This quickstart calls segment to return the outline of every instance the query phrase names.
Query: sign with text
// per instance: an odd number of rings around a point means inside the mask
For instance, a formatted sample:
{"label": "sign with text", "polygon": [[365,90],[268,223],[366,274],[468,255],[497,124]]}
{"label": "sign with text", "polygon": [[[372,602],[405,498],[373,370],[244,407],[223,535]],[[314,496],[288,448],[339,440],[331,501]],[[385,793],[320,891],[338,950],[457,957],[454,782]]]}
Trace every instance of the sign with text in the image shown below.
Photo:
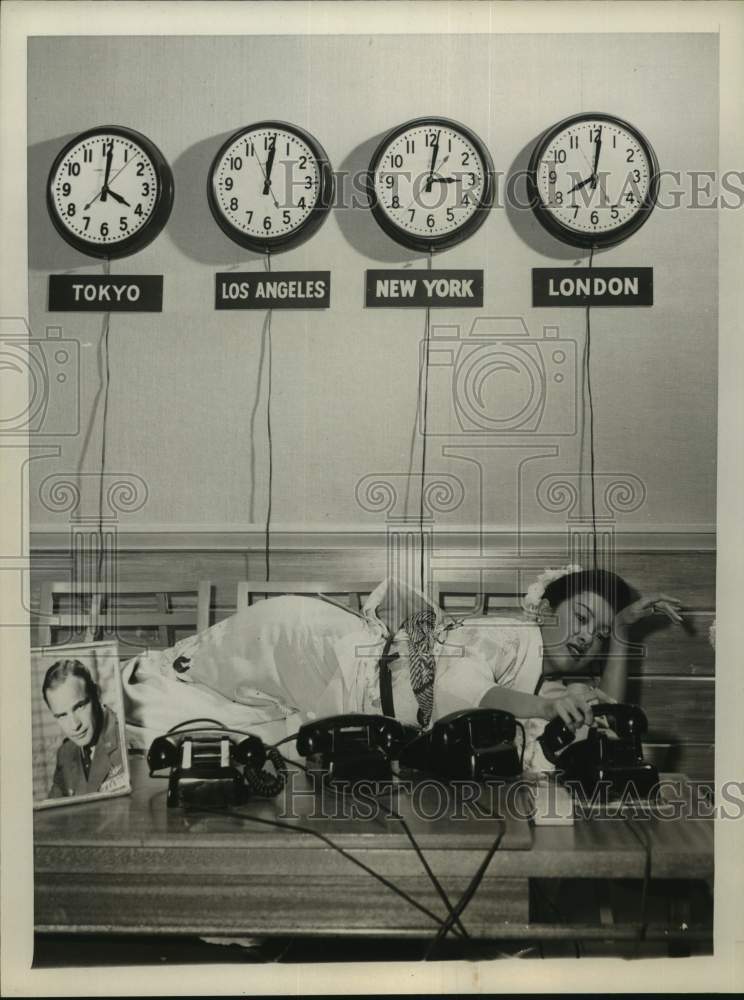
{"label": "sign with text", "polygon": [[290,271],[269,273],[233,272],[216,273],[215,308],[219,310],[232,309],[267,309],[271,308],[286,309],[322,309],[330,306],[331,271]]}
{"label": "sign with text", "polygon": [[119,277],[109,276],[72,274],[68,275],[49,275],[48,311],[98,312],[161,312],[163,300],[163,275],[128,275]]}
{"label": "sign with text", "polygon": [[653,306],[653,267],[629,268],[613,268],[532,268],[532,305],[536,307],[599,306]]}
{"label": "sign with text", "polygon": [[416,271],[397,269],[375,270],[366,271],[366,306],[381,307],[483,307],[483,270],[465,270],[459,269]]}

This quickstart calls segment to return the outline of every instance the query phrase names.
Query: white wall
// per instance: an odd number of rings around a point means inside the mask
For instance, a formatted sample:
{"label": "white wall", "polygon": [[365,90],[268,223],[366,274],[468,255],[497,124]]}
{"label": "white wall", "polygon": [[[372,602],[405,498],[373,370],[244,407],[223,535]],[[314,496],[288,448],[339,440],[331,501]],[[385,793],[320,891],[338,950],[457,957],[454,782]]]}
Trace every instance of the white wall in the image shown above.
{"label": "white wall", "polygon": [[[166,231],[143,252],[112,264],[113,273],[165,275],[164,313],[112,317],[107,469],[141,476],[148,486],[148,500],[126,525],[235,527],[262,523],[266,502],[265,399],[255,407],[264,318],[262,313],[213,311],[214,272],[228,268],[262,269],[264,263],[232,244],[213,223],[205,197],[207,170],[227,134],[262,117],[288,120],[309,129],[323,144],[336,170],[355,172],[365,168],[380,136],[397,123],[426,113],[458,118],[486,140],[498,172],[523,166],[539,133],[562,117],[584,110],[607,110],[636,124],[651,140],[663,170],[714,170],[717,166],[717,45],[715,35],[446,36],[39,38],[29,44],[29,179],[30,315],[35,336],[54,324],[81,342],[81,435],[43,441],[61,446],[61,455],[32,461],[32,524],[63,527],[69,514],[49,512],[38,500],[39,483],[53,473],[97,471],[100,451],[100,316],[46,313],[49,272],[101,273],[102,265],[77,254],[56,235],[46,214],[43,189],[51,161],[68,137],[97,124],[124,124],[153,138],[174,167],[175,207]],[[274,312],[272,324],[273,356],[274,524],[326,527],[378,525],[382,515],[363,511],[355,496],[356,483],[368,473],[404,474],[409,470],[417,395],[418,351],[425,324],[422,310],[373,310],[363,308],[364,269],[393,264],[421,268],[426,260],[392,244],[364,209],[336,208],[312,241],[275,259],[274,269],[330,268],[333,306],[324,312]],[[639,477],[647,490],[644,504],[619,518],[620,527],[713,526],[715,519],[715,380],[717,325],[717,222],[714,210],[656,210],[647,225],[625,244],[595,256],[595,265],[654,266],[655,304],[651,309],[593,309],[591,359],[596,417],[597,471]],[[531,309],[531,267],[580,263],[581,256],[544,235],[528,212],[508,212],[501,206],[471,240],[437,257],[434,266],[485,268],[483,311],[438,310],[434,322],[467,327],[475,316],[523,317],[534,339],[551,324],[582,351],[585,311]],[[542,510],[533,495],[541,477],[578,467],[578,437],[556,438],[545,425],[540,436],[491,440],[496,447],[465,452],[471,461],[443,456],[442,444],[458,447],[459,434],[429,442],[429,470],[459,476],[467,492],[462,506],[438,517],[443,524],[472,525],[481,517],[476,455],[483,461],[483,521],[501,525],[549,525],[566,517]],[[413,469],[418,474],[420,441],[414,438]],[[415,480],[409,509],[418,510]],[[526,458],[519,495],[517,469]],[[558,406],[575,406],[576,391]]]}

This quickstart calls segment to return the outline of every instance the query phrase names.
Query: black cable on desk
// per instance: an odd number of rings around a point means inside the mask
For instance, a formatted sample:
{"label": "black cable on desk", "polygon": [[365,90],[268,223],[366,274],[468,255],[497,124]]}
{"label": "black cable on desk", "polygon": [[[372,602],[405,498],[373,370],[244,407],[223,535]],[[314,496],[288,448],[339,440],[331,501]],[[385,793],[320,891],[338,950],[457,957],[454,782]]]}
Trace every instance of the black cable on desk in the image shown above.
{"label": "black cable on desk", "polygon": [[[462,924],[458,915],[454,912],[452,904],[446,892],[431,868],[406,821],[392,806],[388,806],[388,811],[392,816],[402,827],[433,886],[445,906],[450,918],[455,918],[455,930],[469,940],[470,935]],[[341,788],[337,789],[330,782],[325,785],[335,796],[349,795],[352,799],[358,801],[352,789]],[[284,760],[297,766],[307,774],[311,773],[308,768],[302,764],[283,758]]]}
{"label": "black cable on desk", "polygon": [[278,820],[271,820],[246,814],[230,808],[212,808],[202,805],[190,806],[190,811],[199,811],[221,816],[233,816],[239,819],[256,823],[270,827],[308,834],[317,838],[359,867],[435,922],[441,926],[443,922],[438,916],[403,890],[336,844],[327,836],[309,827],[284,823]]}
{"label": "black cable on desk", "polygon": [[644,876],[642,889],[639,920],[640,924],[639,935],[636,944],[637,946],[646,939],[647,927],[647,915],[648,891],[651,875],[651,848],[649,839],[635,829],[635,824],[630,817],[623,817],[626,825],[633,835],[643,848],[645,853]]}
{"label": "black cable on desk", "polygon": [[424,957],[425,962],[431,960],[438,945],[452,927],[455,921],[465,909],[477,890],[483,878],[492,858],[498,849],[506,831],[502,831],[495,840],[455,908],[452,915],[445,921],[430,944]]}

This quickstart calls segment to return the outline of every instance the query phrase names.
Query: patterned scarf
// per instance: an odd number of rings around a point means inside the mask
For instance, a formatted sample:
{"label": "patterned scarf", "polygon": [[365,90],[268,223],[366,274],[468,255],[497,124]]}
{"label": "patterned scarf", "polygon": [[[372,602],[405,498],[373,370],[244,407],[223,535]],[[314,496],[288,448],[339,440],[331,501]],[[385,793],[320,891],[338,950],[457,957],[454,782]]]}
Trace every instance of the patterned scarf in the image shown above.
{"label": "patterned scarf", "polygon": [[420,725],[424,727],[428,725],[433,711],[433,693],[435,674],[435,658],[433,654],[434,630],[436,615],[432,609],[425,609],[412,615],[405,621],[403,626],[409,640],[409,661],[411,686],[419,706],[418,719]]}

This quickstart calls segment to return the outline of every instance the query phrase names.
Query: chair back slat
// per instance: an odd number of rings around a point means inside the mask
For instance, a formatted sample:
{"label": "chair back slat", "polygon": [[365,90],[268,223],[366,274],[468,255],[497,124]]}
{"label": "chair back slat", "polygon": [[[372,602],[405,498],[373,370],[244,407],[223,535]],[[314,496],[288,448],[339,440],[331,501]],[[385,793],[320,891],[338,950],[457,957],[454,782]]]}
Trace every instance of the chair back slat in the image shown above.
{"label": "chair back slat", "polygon": [[239,610],[254,603],[256,597],[267,598],[286,595],[313,596],[323,595],[332,599],[344,598],[350,610],[360,612],[365,599],[377,586],[380,581],[342,581],[272,581],[268,583],[264,581],[239,581],[237,585],[236,606]]}

